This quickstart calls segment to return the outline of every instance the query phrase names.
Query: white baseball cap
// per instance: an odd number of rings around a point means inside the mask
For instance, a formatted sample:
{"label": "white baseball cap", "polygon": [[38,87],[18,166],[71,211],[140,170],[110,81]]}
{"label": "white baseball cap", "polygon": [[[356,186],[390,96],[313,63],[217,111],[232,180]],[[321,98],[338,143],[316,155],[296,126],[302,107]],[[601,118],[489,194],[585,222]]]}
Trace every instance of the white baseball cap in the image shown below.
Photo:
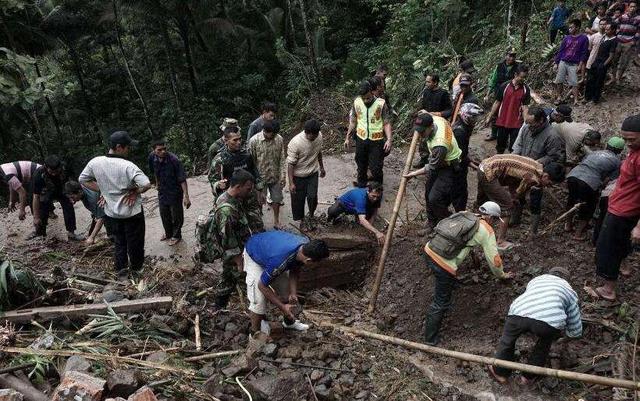
{"label": "white baseball cap", "polygon": [[501,209],[499,205],[495,202],[491,201],[488,201],[484,203],[479,207],[479,211],[483,214],[498,218],[502,221],[501,217],[500,219],[501,213]]}

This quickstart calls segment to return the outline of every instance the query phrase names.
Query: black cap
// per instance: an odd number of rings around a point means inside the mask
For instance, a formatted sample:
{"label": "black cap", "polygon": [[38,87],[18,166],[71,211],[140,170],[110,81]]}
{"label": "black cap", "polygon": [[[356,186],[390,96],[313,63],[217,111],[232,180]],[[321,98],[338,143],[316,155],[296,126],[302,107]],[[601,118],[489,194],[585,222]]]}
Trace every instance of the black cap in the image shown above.
{"label": "black cap", "polygon": [[131,138],[127,131],[117,131],[111,134],[110,139],[111,148],[115,148],[117,145],[128,146],[136,146],[139,142]]}
{"label": "black cap", "polygon": [[432,126],[433,124],[433,117],[428,113],[420,113],[415,119],[413,129],[419,133],[423,133],[426,129],[428,127]]}
{"label": "black cap", "polygon": [[562,105],[557,106],[555,110],[554,111],[562,116],[566,121],[571,122],[573,121],[571,115],[572,111],[571,107],[565,104],[560,104]]}
{"label": "black cap", "polygon": [[461,63],[460,64],[460,68],[464,71],[468,73],[472,73],[477,71],[472,61],[470,60],[466,60]]}
{"label": "black cap", "polygon": [[516,47],[511,47],[507,48],[506,54],[515,56],[517,53],[516,49],[514,48]]}

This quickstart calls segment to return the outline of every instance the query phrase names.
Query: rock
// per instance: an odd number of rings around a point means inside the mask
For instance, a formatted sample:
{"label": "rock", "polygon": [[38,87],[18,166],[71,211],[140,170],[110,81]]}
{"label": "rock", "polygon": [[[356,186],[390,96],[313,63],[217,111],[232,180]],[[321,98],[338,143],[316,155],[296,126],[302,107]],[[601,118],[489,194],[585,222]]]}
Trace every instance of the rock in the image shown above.
{"label": "rock", "polygon": [[124,398],[120,397],[115,397],[117,398],[108,398],[104,400],[106,401],[128,401]]}
{"label": "rock", "polygon": [[107,302],[114,302],[123,300],[126,298],[123,292],[116,290],[104,290],[102,294],[102,300],[103,300]]}
{"label": "rock", "polygon": [[63,370],[62,376],[69,371],[75,371],[84,373],[88,373],[91,368],[91,364],[86,358],[77,355],[73,355],[67,359],[65,366]]}
{"label": "rock", "polygon": [[612,342],[613,340],[613,336],[608,331],[604,331],[602,336],[603,342],[603,343],[608,344]]}
{"label": "rock", "polygon": [[318,356],[319,359],[325,361],[326,359],[333,358],[331,359],[339,358],[341,354],[340,350],[336,346],[328,344],[324,344],[322,347],[320,352]]}
{"label": "rock", "polygon": [[273,343],[268,343],[270,344],[266,344],[262,349],[262,353],[266,356],[269,357],[273,357],[276,355],[277,349],[277,345]]}
{"label": "rock", "polygon": [[488,391],[487,391],[476,394],[475,396],[478,400],[479,401],[497,401],[497,400],[496,396],[492,393]]}
{"label": "rock", "polygon": [[302,347],[298,345],[293,345],[283,348],[281,348],[278,352],[278,357],[281,358],[291,358],[292,360],[299,359],[302,355]]}
{"label": "rock", "polygon": [[230,365],[223,369],[222,372],[225,376],[229,377],[233,377],[241,373],[248,373],[257,366],[256,360],[245,355],[240,355],[232,361]]}
{"label": "rock", "polygon": [[324,376],[324,372],[323,371],[318,369],[314,369],[311,373],[310,375],[310,379],[315,382],[319,380]]}
{"label": "rock", "polygon": [[206,381],[203,385],[203,391],[207,393],[207,394],[214,395],[219,389],[223,383],[224,379],[221,375],[215,374],[210,377]]}
{"label": "rock", "polygon": [[61,382],[55,390],[51,401],[99,401],[102,399],[104,388],[106,381],[89,375],[85,373],[73,371],[68,371]]}
{"label": "rock", "polygon": [[109,373],[107,377],[107,389],[110,396],[117,397],[127,397],[135,392],[138,388],[138,379],[135,371],[129,370],[118,369]]}
{"label": "rock", "polygon": [[128,397],[127,401],[158,401],[158,400],[152,390],[148,387],[142,387],[142,388],[135,392],[135,393]]}
{"label": "rock", "polygon": [[24,398],[22,394],[12,389],[4,389],[0,390],[0,401],[23,401],[23,397]]}
{"label": "rock", "polygon": [[342,374],[340,377],[339,381],[343,384],[350,387],[351,386],[353,386],[354,382],[355,379],[353,375],[349,374]]}
{"label": "rock", "polygon": [[147,356],[146,361],[154,363],[161,364],[165,363],[169,358],[169,354],[167,352],[161,351],[157,351]]}
{"label": "rock", "polygon": [[358,399],[363,399],[367,397],[369,393],[368,391],[363,390],[356,394],[355,398]]}
{"label": "rock", "polygon": [[225,331],[230,332],[235,332],[238,330],[238,326],[235,324],[231,322],[230,322],[225,325]]}
{"label": "rock", "polygon": [[284,370],[275,376],[267,375],[250,380],[246,385],[252,394],[266,400],[297,400],[310,399],[310,394],[309,386],[304,375],[298,371]]}

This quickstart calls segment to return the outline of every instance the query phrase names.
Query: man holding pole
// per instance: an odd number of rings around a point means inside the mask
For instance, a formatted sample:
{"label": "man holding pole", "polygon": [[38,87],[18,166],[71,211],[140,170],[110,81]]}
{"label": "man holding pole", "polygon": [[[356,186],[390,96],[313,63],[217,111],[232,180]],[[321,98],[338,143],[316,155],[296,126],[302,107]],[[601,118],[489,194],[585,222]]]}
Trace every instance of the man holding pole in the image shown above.
{"label": "man holding pole", "polygon": [[[580,337],[582,333],[582,324],[577,294],[566,280],[571,275],[567,269],[560,267],[554,267],[549,272],[533,279],[528,283],[525,292],[521,295],[511,304],[500,341],[496,353],[496,358],[510,361],[514,361],[515,346],[519,337],[527,332],[537,336],[537,341],[529,357],[529,364],[537,366],[545,366],[552,343],[561,336],[561,330],[565,330],[568,337],[573,338]],[[490,365],[488,369],[492,377],[501,384],[505,384],[512,370],[500,367],[494,367]],[[528,385],[537,377],[530,373],[522,373],[521,384]]]}

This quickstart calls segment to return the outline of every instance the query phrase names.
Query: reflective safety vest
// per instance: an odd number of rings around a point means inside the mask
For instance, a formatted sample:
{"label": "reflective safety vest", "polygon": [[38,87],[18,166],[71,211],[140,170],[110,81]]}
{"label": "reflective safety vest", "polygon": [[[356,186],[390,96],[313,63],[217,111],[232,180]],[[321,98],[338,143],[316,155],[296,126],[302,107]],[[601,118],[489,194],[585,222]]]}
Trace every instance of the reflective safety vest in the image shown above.
{"label": "reflective safety vest", "polygon": [[450,125],[444,117],[433,116],[434,128],[436,132],[426,141],[430,153],[434,147],[443,146],[447,148],[447,154],[445,159],[450,165],[450,163],[460,159],[462,152],[458,145]]}
{"label": "reflective safety vest", "polygon": [[385,100],[382,98],[377,98],[370,107],[367,108],[361,97],[357,97],[354,102],[354,108],[357,125],[356,133],[359,138],[363,140],[368,140],[376,141],[384,139],[384,123],[382,115],[383,109],[385,105]]}

